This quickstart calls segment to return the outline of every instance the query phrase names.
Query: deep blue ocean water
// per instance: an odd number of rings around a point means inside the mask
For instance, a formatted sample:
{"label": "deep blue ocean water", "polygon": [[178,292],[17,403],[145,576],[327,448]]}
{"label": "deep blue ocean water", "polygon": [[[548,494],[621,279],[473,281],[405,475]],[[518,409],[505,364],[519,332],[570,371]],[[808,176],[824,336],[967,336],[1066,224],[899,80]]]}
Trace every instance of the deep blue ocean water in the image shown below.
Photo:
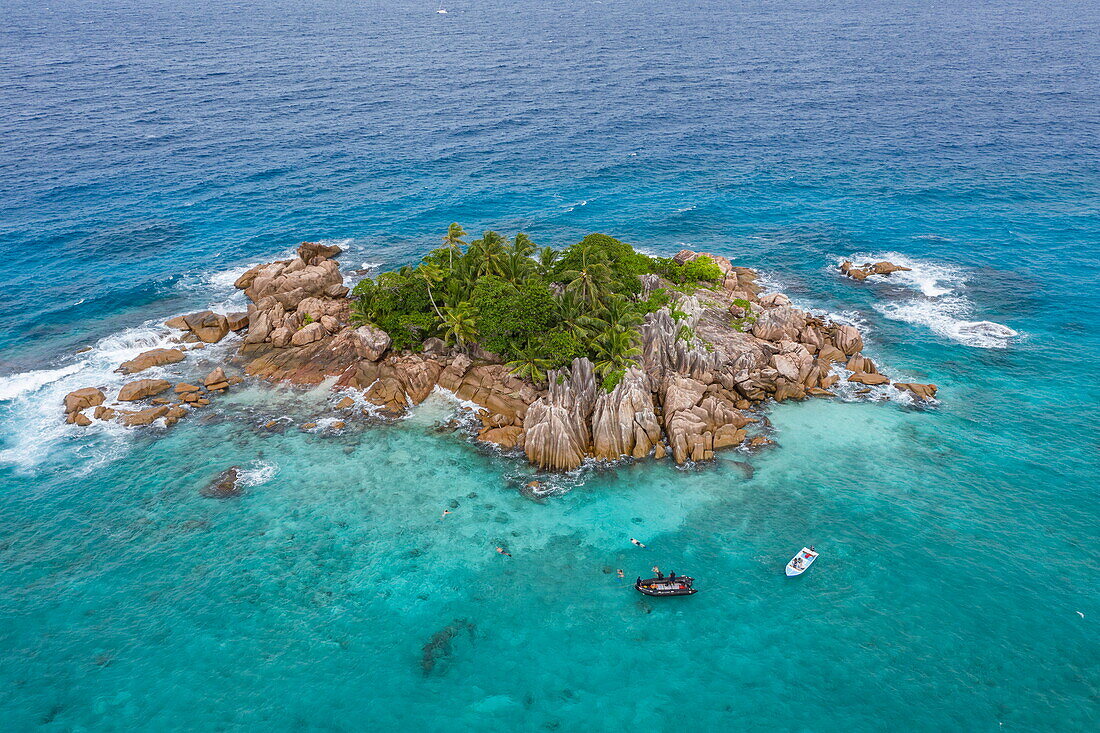
{"label": "deep blue ocean water", "polygon": [[[1095,730],[1100,724],[1098,449],[1100,445],[1100,10],[1090,2],[577,2],[470,0],[436,2],[4,2],[0,36],[0,717],[4,730],[885,730]],[[274,417],[294,424],[332,414],[330,395],[250,385],[165,434],[62,426],[59,399],[74,387],[118,383],[114,365],[167,338],[162,319],[201,307],[237,307],[234,274],[310,238],[341,242],[346,268],[401,265],[436,243],[450,222],[529,233],[539,244],[563,245],[600,230],[653,252],[705,249],[757,268],[800,304],[862,324],[871,354],[891,376],[940,384],[940,404],[923,410],[895,401],[820,401],[771,409],[777,449],[680,471],[667,464],[623,464],[562,479],[563,494],[535,504],[516,491],[531,473],[524,463],[431,428],[456,408],[439,396],[396,425],[354,423],[342,433],[260,430]],[[616,582],[612,569],[643,576],[653,564],[697,576],[702,591],[690,599],[644,600]],[[834,273],[841,257],[888,257],[914,268],[887,281],[855,285]],[[249,487],[242,499],[217,503],[198,494],[209,477],[234,462],[246,467]],[[812,570],[792,583],[781,566],[808,542],[823,552]],[[202,364],[184,363],[168,373],[188,377]]]}

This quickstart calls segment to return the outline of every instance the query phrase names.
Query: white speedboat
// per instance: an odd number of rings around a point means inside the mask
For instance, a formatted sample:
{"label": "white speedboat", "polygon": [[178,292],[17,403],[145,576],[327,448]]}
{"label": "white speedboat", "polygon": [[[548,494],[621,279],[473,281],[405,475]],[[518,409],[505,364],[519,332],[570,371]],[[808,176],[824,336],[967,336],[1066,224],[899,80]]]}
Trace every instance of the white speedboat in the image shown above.
{"label": "white speedboat", "polygon": [[818,556],[819,553],[810,548],[803,547],[801,551],[794,556],[785,568],[786,576],[791,577],[801,575],[814,561]]}

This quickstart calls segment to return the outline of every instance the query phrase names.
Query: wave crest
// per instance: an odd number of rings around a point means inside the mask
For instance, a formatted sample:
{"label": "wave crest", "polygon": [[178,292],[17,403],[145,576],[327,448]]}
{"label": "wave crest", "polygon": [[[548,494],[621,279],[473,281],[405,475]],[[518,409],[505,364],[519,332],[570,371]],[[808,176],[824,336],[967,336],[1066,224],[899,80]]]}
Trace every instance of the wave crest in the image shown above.
{"label": "wave crest", "polygon": [[885,260],[910,269],[893,273],[886,278],[874,279],[876,283],[880,282],[914,292],[911,296],[896,296],[895,300],[875,304],[874,309],[886,317],[926,328],[937,335],[974,348],[1006,348],[1021,334],[1008,326],[990,321],[974,319],[975,304],[964,292],[970,276],[964,269],[952,265],[911,258],[897,251],[876,253],[862,252],[836,259],[837,266],[846,259],[858,264]]}

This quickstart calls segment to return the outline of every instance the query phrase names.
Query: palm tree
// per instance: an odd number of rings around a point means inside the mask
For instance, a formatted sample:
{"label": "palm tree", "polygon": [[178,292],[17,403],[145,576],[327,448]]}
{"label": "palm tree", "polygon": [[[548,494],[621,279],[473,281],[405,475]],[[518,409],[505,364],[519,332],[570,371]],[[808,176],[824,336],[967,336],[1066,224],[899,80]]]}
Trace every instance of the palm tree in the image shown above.
{"label": "palm tree", "polygon": [[415,272],[420,278],[424,280],[427,286],[428,296],[432,306],[440,320],[444,320],[443,315],[435,301],[432,290],[432,285],[441,282],[443,278],[443,272],[439,266],[428,262],[424,262],[416,268]]}
{"label": "palm tree", "polygon": [[564,322],[571,322],[576,320],[587,312],[587,306],[577,294],[571,291],[564,291],[556,300],[559,318]]}
{"label": "palm tree", "polygon": [[512,374],[527,379],[536,384],[540,384],[546,381],[546,372],[551,364],[550,360],[539,355],[537,350],[529,346],[518,352],[515,359],[507,362],[506,366],[510,369]]}
{"label": "palm tree", "polygon": [[606,262],[606,254],[591,248],[584,248],[579,250],[575,268],[562,273],[562,277],[568,280],[567,289],[579,293],[584,300],[591,304],[596,302],[611,279],[611,271]]}
{"label": "palm tree", "polygon": [[468,343],[474,341],[477,336],[476,325],[477,311],[469,302],[461,302],[454,306],[444,307],[443,328],[447,343],[457,345],[459,349],[465,351]]}
{"label": "palm tree", "polygon": [[600,315],[612,328],[623,330],[634,328],[642,323],[643,318],[626,298],[616,295],[605,298]]}
{"label": "palm tree", "polygon": [[596,370],[603,374],[620,369],[624,369],[634,363],[634,358],[642,353],[637,346],[639,334],[633,330],[611,330],[600,335],[594,344],[594,350],[597,358],[594,364]]}
{"label": "palm tree", "polygon": [[553,269],[555,264],[560,256],[559,252],[551,247],[547,246],[540,251],[537,268],[538,273],[544,277],[549,275]]}
{"label": "palm tree", "polygon": [[516,253],[525,257],[528,257],[536,251],[536,246],[525,233],[520,232],[516,234],[511,248],[512,252]]}
{"label": "palm tree", "polygon": [[442,237],[445,246],[448,250],[449,256],[449,266],[453,268],[453,255],[456,250],[461,254],[461,246],[466,243],[462,239],[468,235],[459,223],[453,223],[449,225],[447,234]]}
{"label": "palm tree", "polygon": [[471,243],[470,248],[471,253],[477,263],[477,275],[488,275],[499,274],[505,254],[504,238],[498,232],[487,230],[481,238]]}
{"label": "palm tree", "polygon": [[504,278],[517,285],[518,285],[526,278],[533,268],[534,264],[528,256],[513,250],[507,253],[504,260],[501,262],[500,273]]}

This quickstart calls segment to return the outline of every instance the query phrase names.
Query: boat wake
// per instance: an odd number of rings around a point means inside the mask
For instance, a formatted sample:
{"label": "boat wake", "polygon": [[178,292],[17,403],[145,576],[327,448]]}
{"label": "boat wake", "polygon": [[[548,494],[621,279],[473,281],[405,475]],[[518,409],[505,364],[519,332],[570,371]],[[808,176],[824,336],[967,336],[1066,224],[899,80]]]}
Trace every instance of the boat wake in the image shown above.
{"label": "boat wake", "polygon": [[1020,336],[1019,332],[1003,324],[973,318],[977,307],[965,292],[969,274],[959,267],[914,259],[897,252],[868,253],[862,252],[835,259],[836,266],[847,259],[855,263],[873,262],[885,260],[910,269],[893,273],[886,278],[874,278],[868,281],[878,286],[876,292],[890,299],[874,304],[874,308],[885,317],[925,328],[939,336],[973,348],[1004,349]]}

